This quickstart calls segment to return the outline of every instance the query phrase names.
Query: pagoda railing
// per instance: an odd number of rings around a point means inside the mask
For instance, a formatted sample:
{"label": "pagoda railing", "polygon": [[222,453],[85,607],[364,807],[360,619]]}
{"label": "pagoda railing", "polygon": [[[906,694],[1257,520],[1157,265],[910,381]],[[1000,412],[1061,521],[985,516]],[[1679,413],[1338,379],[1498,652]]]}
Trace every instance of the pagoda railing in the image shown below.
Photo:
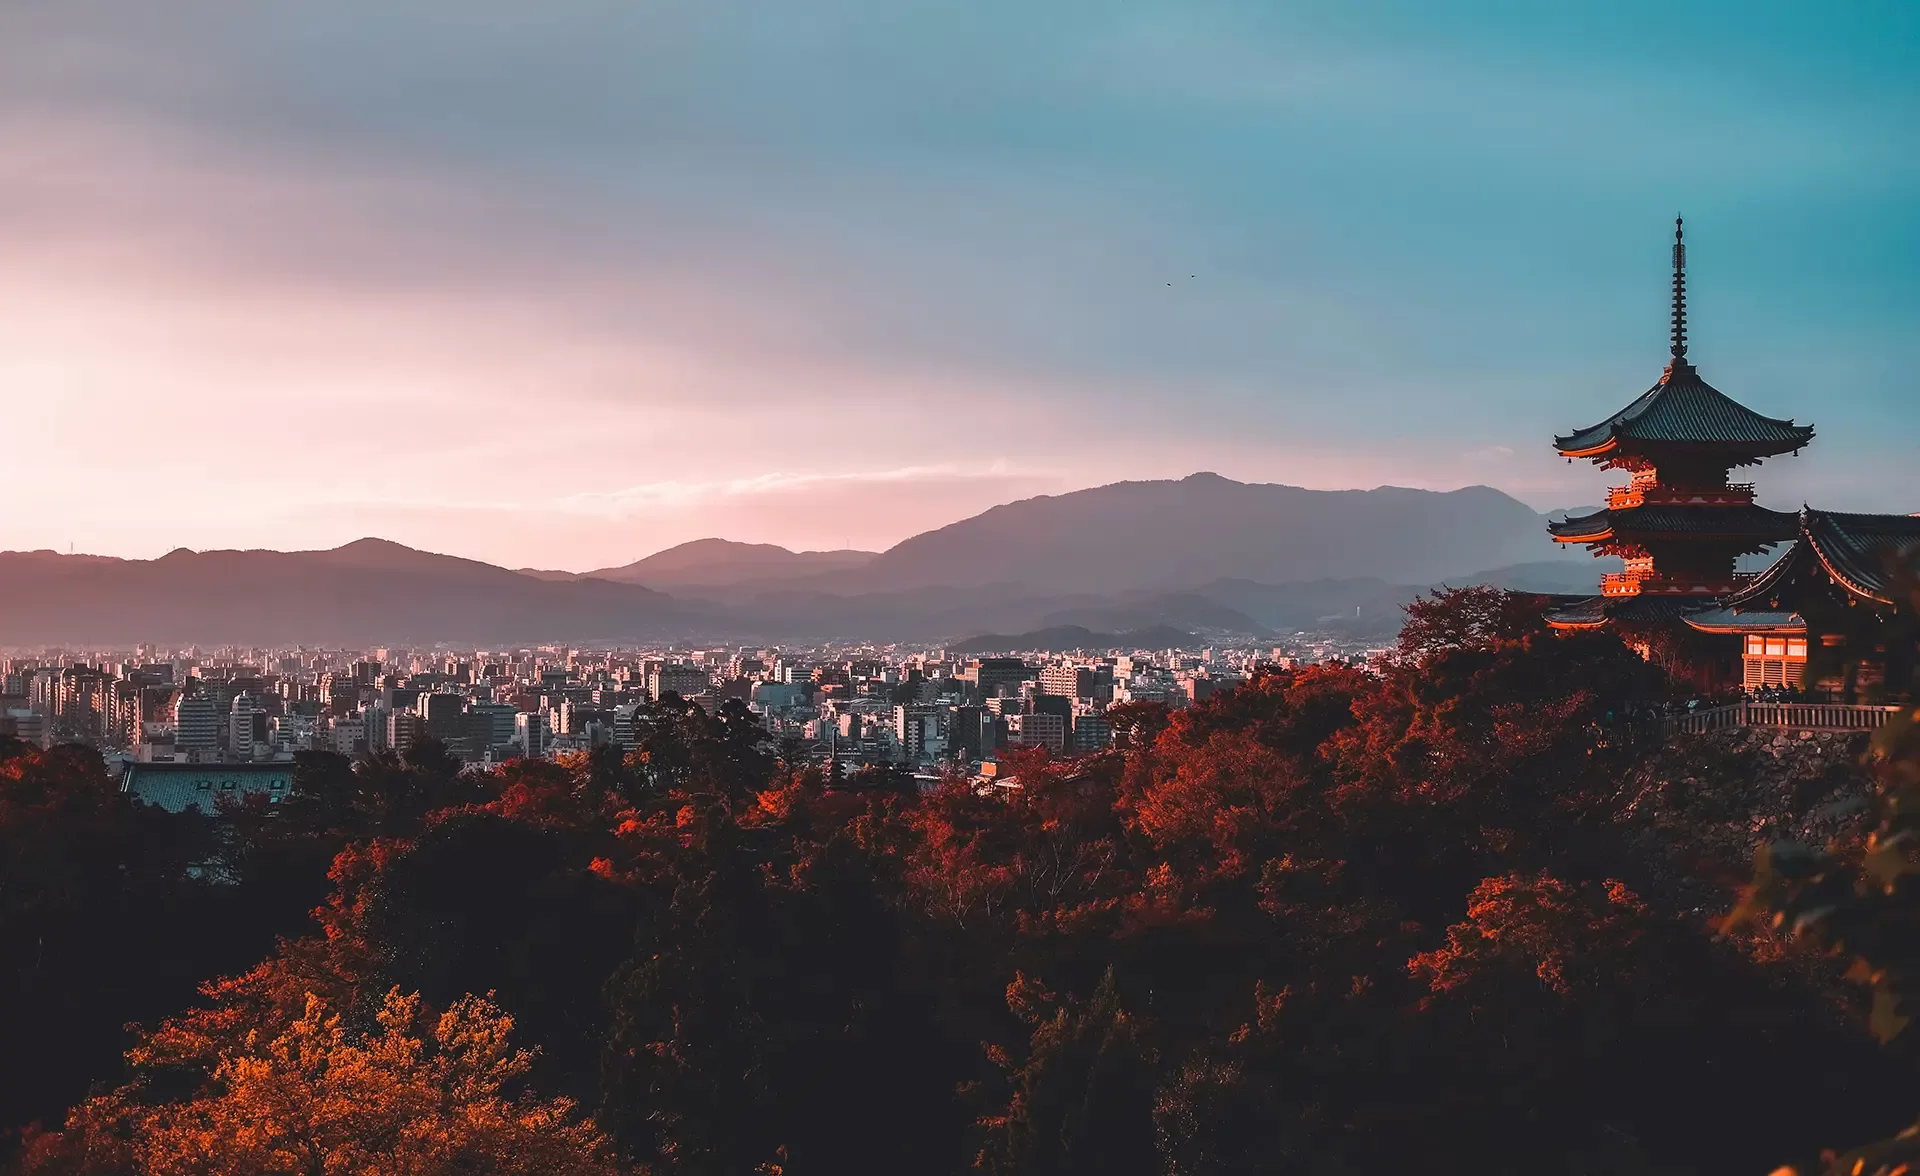
{"label": "pagoda railing", "polygon": [[1657,483],[1637,483],[1609,489],[1607,503],[1608,509],[1628,509],[1644,505],[1751,505],[1755,495],[1755,485],[1739,484],[1701,488],[1688,488]]}
{"label": "pagoda railing", "polygon": [[1664,734],[1701,734],[1736,728],[1761,728],[1818,731],[1869,731],[1885,726],[1892,715],[1903,708],[1896,706],[1872,706],[1809,702],[1785,703],[1745,701],[1665,718]]}
{"label": "pagoda railing", "polygon": [[1660,577],[1630,570],[1622,572],[1602,574],[1601,589],[1603,596],[1629,596],[1644,595],[1700,597],[1703,603],[1712,598],[1729,594],[1744,581],[1742,575],[1734,574],[1726,579],[1704,580]]}

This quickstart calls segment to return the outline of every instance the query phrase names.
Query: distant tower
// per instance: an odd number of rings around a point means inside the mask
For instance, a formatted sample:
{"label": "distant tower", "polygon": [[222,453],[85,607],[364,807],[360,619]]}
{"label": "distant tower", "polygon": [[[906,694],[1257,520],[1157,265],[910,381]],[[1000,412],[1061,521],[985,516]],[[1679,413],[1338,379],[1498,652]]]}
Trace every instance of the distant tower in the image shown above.
{"label": "distant tower", "polygon": [[1609,490],[1606,509],[1548,525],[1556,542],[1584,544],[1596,555],[1620,555],[1626,569],[1603,577],[1601,595],[1549,614],[1549,622],[1560,628],[1663,626],[1736,590],[1736,558],[1796,536],[1798,516],[1756,506],[1753,485],[1731,483],[1732,470],[1800,449],[1813,438],[1814,428],[1759,415],[1708,385],[1688,360],[1683,223],[1675,219],[1669,365],[1650,391],[1599,423],[1554,440],[1560,455],[1630,472],[1629,483]]}
{"label": "distant tower", "polygon": [[250,696],[241,692],[233,701],[229,717],[228,750],[233,757],[243,761],[251,758],[257,736],[256,709]]}

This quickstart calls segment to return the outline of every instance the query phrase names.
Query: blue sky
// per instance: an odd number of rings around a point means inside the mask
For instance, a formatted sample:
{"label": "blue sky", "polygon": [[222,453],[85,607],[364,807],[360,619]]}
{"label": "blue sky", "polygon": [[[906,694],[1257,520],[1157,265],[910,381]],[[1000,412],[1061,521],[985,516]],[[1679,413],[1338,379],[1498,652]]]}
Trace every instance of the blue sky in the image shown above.
{"label": "blue sky", "polygon": [[0,0],[0,398],[20,429],[0,544],[152,555],[176,546],[324,546],[369,534],[517,565],[597,567],[708,533],[806,547],[885,544],[1013,497],[1197,470],[1318,487],[1494,484],[1541,508],[1595,501],[1607,477],[1554,459],[1549,437],[1600,418],[1644,390],[1664,363],[1668,232],[1676,210],[1688,216],[1694,358],[1710,381],[1762,412],[1816,422],[1815,446],[1758,474],[1770,504],[1919,510],[1920,9],[1911,4],[939,3],[409,0],[279,3]]}

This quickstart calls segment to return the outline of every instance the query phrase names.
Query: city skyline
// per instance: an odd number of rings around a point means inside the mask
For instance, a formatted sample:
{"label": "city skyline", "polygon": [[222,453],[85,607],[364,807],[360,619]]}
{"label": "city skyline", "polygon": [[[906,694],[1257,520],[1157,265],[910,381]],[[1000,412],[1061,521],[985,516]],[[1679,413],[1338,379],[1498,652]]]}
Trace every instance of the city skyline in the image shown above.
{"label": "city skyline", "polygon": [[1759,411],[1818,425],[1817,445],[1767,469],[1767,504],[1907,512],[1920,506],[1920,475],[1902,455],[1914,401],[1917,232],[1912,9],[1887,3],[1820,15],[1777,5],[1500,7],[1306,6],[1259,14],[1233,4],[902,7],[887,20],[855,5],[636,7],[414,4],[329,9],[78,3],[0,11],[0,384],[15,437],[0,547],[152,557],[176,547],[315,549],[370,535],[510,566],[606,567],[706,535],[799,548],[876,548],[1015,498],[1196,471],[1317,488],[1493,485],[1542,510],[1595,502],[1604,479],[1556,460],[1547,442],[1643,392],[1664,362],[1667,233],[1675,211],[1688,215],[1695,360],[1712,383]]}

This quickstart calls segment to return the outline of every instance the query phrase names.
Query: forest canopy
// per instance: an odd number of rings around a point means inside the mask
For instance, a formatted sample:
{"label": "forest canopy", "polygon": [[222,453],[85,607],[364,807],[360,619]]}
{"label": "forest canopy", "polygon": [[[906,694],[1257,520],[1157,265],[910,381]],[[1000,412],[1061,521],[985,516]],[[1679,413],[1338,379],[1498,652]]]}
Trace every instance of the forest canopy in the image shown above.
{"label": "forest canopy", "polygon": [[1374,669],[1335,664],[1267,673],[1184,711],[1132,707],[1113,751],[1069,760],[1031,750],[1006,757],[1017,786],[979,790],[962,778],[925,793],[896,772],[835,779],[776,744],[736,701],[710,713],[672,698],[648,709],[637,749],[467,771],[430,741],[361,762],[302,752],[291,797],[202,819],[128,806],[94,753],[74,747],[0,749],[0,1110],[10,1165],[22,1173],[818,1173],[1177,1174],[1389,1172],[1763,1173],[1895,1134],[1916,1110],[1910,1053],[1876,1040],[1872,992],[1840,975],[1851,961],[1794,948],[1825,920],[1883,990],[1881,1017],[1909,1015],[1910,949],[1862,931],[1886,925],[1884,880],[1906,885],[1900,808],[1861,852],[1776,864],[1726,928],[1742,878],[1682,834],[1648,838],[1629,778],[1662,749],[1637,716],[1666,697],[1660,672],[1608,633],[1552,634],[1532,598],[1467,588],[1416,603],[1396,658]]}

